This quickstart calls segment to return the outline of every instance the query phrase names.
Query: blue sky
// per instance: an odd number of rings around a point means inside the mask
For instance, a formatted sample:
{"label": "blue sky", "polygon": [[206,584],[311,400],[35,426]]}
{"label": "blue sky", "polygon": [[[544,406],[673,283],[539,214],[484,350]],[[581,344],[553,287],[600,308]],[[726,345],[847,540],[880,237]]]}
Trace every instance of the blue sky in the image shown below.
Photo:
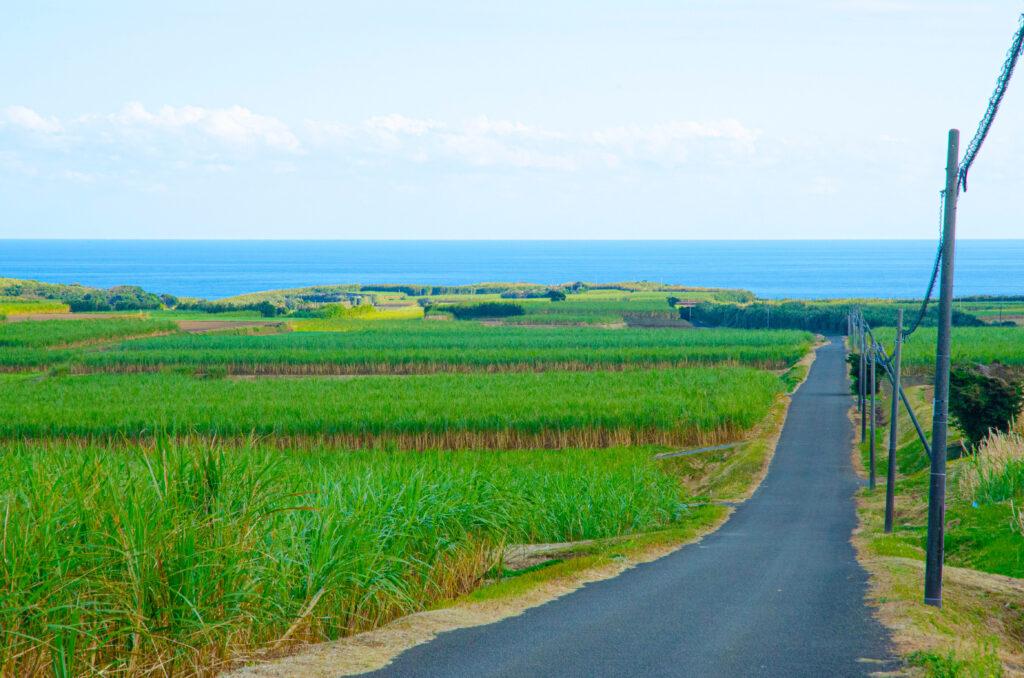
{"label": "blue sky", "polygon": [[[936,231],[946,129],[958,125],[969,138],[983,111],[1024,2],[916,0],[479,2],[113,2],[39,2],[5,2],[0,14],[0,238],[932,238]],[[1017,81],[1010,92],[961,205],[961,237],[1020,237],[1024,168],[1024,82]]]}

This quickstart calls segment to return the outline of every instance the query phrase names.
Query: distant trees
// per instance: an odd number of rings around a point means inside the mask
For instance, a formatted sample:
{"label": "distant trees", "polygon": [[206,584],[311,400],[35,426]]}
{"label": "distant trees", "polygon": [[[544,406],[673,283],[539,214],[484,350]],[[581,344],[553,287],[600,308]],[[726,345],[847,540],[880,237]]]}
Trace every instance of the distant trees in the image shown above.
{"label": "distant trees", "polygon": [[[852,302],[815,302],[795,301],[773,302],[761,301],[746,304],[703,302],[692,308],[692,321],[700,325],[742,328],[802,329],[828,334],[842,334],[846,332],[847,313],[855,306],[860,308],[869,324],[875,327],[894,325],[898,303],[856,304]],[[954,311],[953,324],[959,326],[979,326],[984,323],[972,314]],[[924,324],[935,326],[938,310],[934,305],[925,316]]]}

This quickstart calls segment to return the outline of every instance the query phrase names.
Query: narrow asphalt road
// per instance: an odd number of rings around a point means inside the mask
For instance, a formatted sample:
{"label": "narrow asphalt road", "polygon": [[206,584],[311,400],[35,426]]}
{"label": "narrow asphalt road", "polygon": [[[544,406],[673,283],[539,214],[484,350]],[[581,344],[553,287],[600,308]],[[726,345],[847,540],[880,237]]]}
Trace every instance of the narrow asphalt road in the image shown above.
{"label": "narrow asphalt road", "polygon": [[448,677],[519,676],[816,676],[858,676],[893,668],[887,635],[864,604],[867,575],[857,563],[849,539],[856,522],[853,496],[859,485],[849,459],[853,431],[847,417],[850,400],[841,341],[835,339],[821,349],[807,381],[795,394],[770,471],[760,488],[717,532],[660,560],[636,567],[615,578],[587,585],[575,593],[494,624],[443,633],[431,642],[402,653],[390,666],[371,675]]}

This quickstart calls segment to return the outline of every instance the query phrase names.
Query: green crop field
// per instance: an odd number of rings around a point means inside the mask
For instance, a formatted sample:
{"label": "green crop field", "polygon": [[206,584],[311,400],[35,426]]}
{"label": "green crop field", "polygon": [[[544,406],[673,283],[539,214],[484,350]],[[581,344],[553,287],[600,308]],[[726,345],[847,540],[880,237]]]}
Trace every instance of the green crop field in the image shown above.
{"label": "green crop field", "polygon": [[9,323],[0,323],[0,347],[16,347],[33,348],[66,345],[104,339],[117,339],[125,337],[175,331],[177,326],[169,322],[150,321],[143,319],[91,319],[87,320],[52,320]]}
{"label": "green crop field", "polygon": [[[1008,327],[954,327],[952,332],[951,357],[953,363],[969,363],[990,364],[996,362],[1011,366],[1024,366],[1024,328]],[[909,367],[918,368],[933,368],[935,359],[936,329],[923,327],[918,329],[904,344],[903,355],[903,363]],[[891,354],[893,345],[894,333],[891,328],[881,328],[875,332],[876,338],[883,343]]]}
{"label": "green crop field", "polygon": [[699,521],[710,508],[686,509],[680,484],[642,449],[505,452],[370,453],[319,449],[284,454],[272,447],[221,448],[164,444],[119,450],[17,445],[0,448],[0,515],[4,523],[0,546],[0,675],[79,674],[183,675],[211,671],[241,652],[273,644],[331,639],[373,626],[474,588],[497,563],[504,544],[554,542],[628,534]]}
{"label": "green crop field", "polygon": [[69,311],[69,306],[63,302],[43,299],[29,299],[17,297],[0,296],[0,318],[7,316],[47,313],[62,313]]}
{"label": "green crop field", "polygon": [[488,374],[445,374],[393,377],[274,379],[205,379],[170,373],[38,377],[32,374],[0,374],[0,436],[141,436],[155,433],[243,436],[247,434],[326,437],[353,444],[393,441],[411,447],[521,447],[663,442],[706,442],[737,435],[760,421],[783,386],[779,376],[748,368],[685,368],[673,370],[631,370],[615,372],[555,372]]}
{"label": "green crop field", "polygon": [[[691,331],[583,328],[529,328],[486,325],[464,322],[409,321],[387,322],[314,321],[320,329],[331,328],[338,331],[302,332],[261,336],[235,334],[175,335],[141,339],[54,358],[60,361],[74,360],[85,370],[129,371],[172,366],[221,366],[240,374],[276,374],[407,373],[470,370],[609,369],[633,366],[676,366],[690,364],[739,363],[776,369],[786,368],[807,352],[814,337],[806,332],[723,330]],[[0,356],[0,364],[15,365],[19,355]]]}

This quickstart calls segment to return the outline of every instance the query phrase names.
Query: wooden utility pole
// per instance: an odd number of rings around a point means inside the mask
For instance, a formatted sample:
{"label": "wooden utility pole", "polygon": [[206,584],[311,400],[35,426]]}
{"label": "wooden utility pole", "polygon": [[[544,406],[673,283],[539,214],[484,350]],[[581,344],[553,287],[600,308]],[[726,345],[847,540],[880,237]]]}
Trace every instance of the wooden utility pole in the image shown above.
{"label": "wooden utility pole", "polygon": [[948,136],[945,200],[944,204],[939,307],[934,388],[931,467],[929,489],[928,526],[926,549],[925,587],[924,603],[938,607],[942,607],[942,576],[944,552],[944,529],[949,380],[950,374],[951,327],[955,248],[955,231],[959,181],[959,130],[951,129]]}
{"label": "wooden utility pole", "polygon": [[896,451],[898,436],[897,424],[900,398],[900,391],[903,309],[899,308],[897,312],[894,353],[891,361],[892,367],[892,394],[890,412],[886,497],[884,531],[888,533],[892,532],[894,520],[894,503],[896,472],[897,468]]}

